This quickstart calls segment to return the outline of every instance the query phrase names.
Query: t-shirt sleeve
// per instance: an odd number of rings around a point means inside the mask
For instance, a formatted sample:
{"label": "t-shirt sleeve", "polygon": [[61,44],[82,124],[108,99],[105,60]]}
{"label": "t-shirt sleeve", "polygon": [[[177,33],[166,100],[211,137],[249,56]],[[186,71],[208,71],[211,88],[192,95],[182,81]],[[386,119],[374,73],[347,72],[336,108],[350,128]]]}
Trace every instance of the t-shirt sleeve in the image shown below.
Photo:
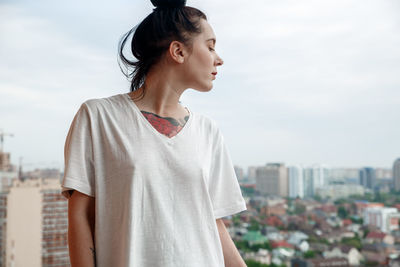
{"label": "t-shirt sleeve", "polygon": [[210,174],[209,181],[209,190],[214,212],[215,219],[224,217],[238,213],[247,209],[246,207],[246,203],[242,195],[240,187],[238,182],[227,146],[225,145],[224,138],[220,131],[218,129],[214,142],[212,153]]}
{"label": "t-shirt sleeve", "polygon": [[91,123],[90,113],[86,104],[83,103],[74,117],[67,135],[64,148],[64,159],[65,163],[64,174],[61,184],[61,193],[65,198],[69,199],[69,190],[76,190],[87,195],[94,197],[95,195],[94,170],[93,163]]}

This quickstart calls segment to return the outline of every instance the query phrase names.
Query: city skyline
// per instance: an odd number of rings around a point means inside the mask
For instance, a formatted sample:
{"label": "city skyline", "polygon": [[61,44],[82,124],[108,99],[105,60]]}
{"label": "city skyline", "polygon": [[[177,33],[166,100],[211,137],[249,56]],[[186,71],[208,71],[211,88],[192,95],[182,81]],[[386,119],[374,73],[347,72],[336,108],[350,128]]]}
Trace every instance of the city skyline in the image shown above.
{"label": "city skyline", "polygon": [[[187,1],[187,5],[197,7],[206,13],[217,37],[216,50],[225,62],[219,69],[212,91],[204,94],[189,89],[180,99],[195,112],[204,114],[216,120],[223,133],[234,164],[246,169],[250,166],[264,165],[268,162],[283,162],[287,165],[304,164],[326,164],[333,167],[374,167],[391,168],[395,160],[400,157],[399,147],[400,95],[399,89],[400,52],[397,48],[400,42],[398,11],[400,4],[395,1],[306,1],[298,2],[288,1],[272,2],[256,1],[244,8],[242,1],[214,1]],[[129,91],[129,84],[120,71],[117,61],[117,45],[121,36],[148,15],[153,9],[150,1],[133,2],[117,1],[111,3],[81,2],[55,3],[48,1],[5,1],[0,2],[0,104],[0,128],[15,135],[4,139],[4,150],[12,154],[12,163],[17,165],[22,156],[24,170],[51,167],[63,169],[63,150],[67,131],[80,104],[87,99],[104,97]]]}

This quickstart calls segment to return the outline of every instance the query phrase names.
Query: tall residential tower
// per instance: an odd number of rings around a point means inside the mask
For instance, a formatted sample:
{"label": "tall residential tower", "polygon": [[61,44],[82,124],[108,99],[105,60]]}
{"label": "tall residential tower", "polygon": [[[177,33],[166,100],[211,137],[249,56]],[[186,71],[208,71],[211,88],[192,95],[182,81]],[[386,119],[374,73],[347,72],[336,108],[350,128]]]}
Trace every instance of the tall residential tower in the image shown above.
{"label": "tall residential tower", "polygon": [[400,191],[400,158],[397,158],[393,164],[393,180],[394,188],[396,192]]}

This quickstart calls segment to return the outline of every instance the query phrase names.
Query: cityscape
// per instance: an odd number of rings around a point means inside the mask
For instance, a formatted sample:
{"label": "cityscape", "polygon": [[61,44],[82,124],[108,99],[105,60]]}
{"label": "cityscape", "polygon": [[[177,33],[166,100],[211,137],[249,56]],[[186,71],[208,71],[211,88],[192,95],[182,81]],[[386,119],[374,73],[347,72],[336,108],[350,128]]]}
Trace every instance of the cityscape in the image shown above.
{"label": "cityscape", "polygon": [[[217,38],[216,50],[224,61],[209,93],[187,90],[181,100],[192,112],[206,115],[218,122],[235,165],[235,172],[247,207],[245,211],[223,218],[224,224],[248,267],[288,266],[400,266],[400,155],[398,149],[400,145],[400,91],[399,2],[395,0],[377,1],[254,1],[246,5],[238,1],[191,0],[186,3],[205,12]],[[0,99],[2,103],[0,113],[0,266],[70,266],[68,250],[68,202],[62,195],[60,186],[63,176],[63,143],[74,114],[82,101],[128,92],[130,84],[120,70],[117,52],[120,38],[154,10],[151,1],[108,1],[95,4],[89,1],[23,1],[0,1],[1,42],[0,47]]]}
{"label": "cityscape", "polygon": [[[249,166],[246,173],[242,167],[234,165],[235,171],[248,210],[222,218],[237,248],[248,266],[400,266],[400,231],[399,226],[400,210],[400,158],[394,159],[392,168],[330,168],[323,164],[287,166],[281,162],[273,162],[260,166]],[[36,169],[32,171],[24,171],[10,162],[11,153],[0,150],[0,266],[70,266],[69,260],[67,236],[68,222],[68,202],[61,194],[60,184],[63,174],[59,169]]]}

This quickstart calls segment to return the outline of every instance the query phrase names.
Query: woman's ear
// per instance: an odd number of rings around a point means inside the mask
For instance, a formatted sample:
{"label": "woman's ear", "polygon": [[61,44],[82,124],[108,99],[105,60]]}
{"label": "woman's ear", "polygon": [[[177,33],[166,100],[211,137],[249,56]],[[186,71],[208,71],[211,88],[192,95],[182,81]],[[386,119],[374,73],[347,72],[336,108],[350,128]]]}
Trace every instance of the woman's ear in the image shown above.
{"label": "woman's ear", "polygon": [[186,51],[184,44],[178,41],[172,41],[170,44],[169,49],[169,53],[172,59],[178,63],[183,63],[187,54]]}

